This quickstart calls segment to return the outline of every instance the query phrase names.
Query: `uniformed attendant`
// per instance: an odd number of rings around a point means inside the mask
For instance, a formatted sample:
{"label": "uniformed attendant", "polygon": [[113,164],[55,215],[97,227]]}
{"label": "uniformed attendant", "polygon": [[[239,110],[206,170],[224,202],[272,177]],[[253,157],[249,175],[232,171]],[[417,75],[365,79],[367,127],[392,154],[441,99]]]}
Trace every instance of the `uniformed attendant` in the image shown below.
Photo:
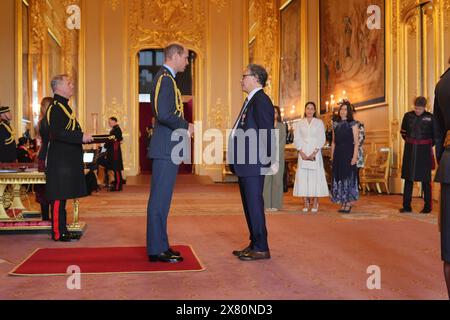
{"label": "uniformed attendant", "polygon": [[9,107],[0,107],[0,163],[12,163],[16,162],[17,158],[16,151],[16,143],[15,139],[14,130],[10,124],[11,118],[12,120],[10,109]]}
{"label": "uniformed attendant", "polygon": [[156,118],[156,122],[153,135],[149,147],[148,158],[152,160],[152,169],[151,192],[149,199],[147,211],[147,252],[151,262],[162,262],[175,263],[183,261],[180,253],[170,248],[167,233],[167,220],[176,179],[180,163],[172,161],[172,150],[180,142],[171,140],[175,130],[184,129],[186,133],[192,134],[194,129],[193,125],[188,123],[184,118],[182,97],[175,80],[176,74],[184,71],[188,63],[188,50],[177,44],[171,44],[165,50],[165,63],[153,80],[151,88],[151,99],[153,114]]}
{"label": "uniformed attendant", "polygon": [[427,99],[423,97],[417,97],[414,102],[415,109],[405,114],[402,124],[401,130],[401,134],[405,142],[402,169],[402,177],[405,181],[403,199],[403,208],[399,211],[403,213],[412,211],[411,205],[413,186],[414,182],[418,181],[422,183],[422,189],[424,193],[424,209],[420,212],[428,215],[432,210],[431,172],[435,162],[432,148],[434,144],[433,123],[433,115],[425,110],[427,103]]}
{"label": "uniformed attendant", "polygon": [[441,183],[441,206],[440,211],[441,217],[440,221],[441,235],[441,257],[444,263],[444,273],[449,297],[450,299],[450,69],[448,69],[437,85],[435,92],[434,119],[436,146],[436,154],[439,165],[438,169],[436,173],[435,181]]}
{"label": "uniformed attendant", "polygon": [[118,118],[112,117],[109,120],[109,125],[111,129],[110,134],[111,136],[115,136],[115,140],[105,143],[106,153],[106,165],[108,170],[112,170],[114,173],[114,180],[111,185],[109,191],[122,191],[123,179],[122,175],[123,165],[122,155],[121,148],[121,143],[123,140],[122,132],[117,119]]}
{"label": "uniformed attendant", "polygon": [[69,233],[67,229],[67,223],[66,202],[70,199],[78,199],[87,195],[86,183],[84,174],[83,153],[82,144],[93,142],[92,135],[84,134],[77,120],[74,112],[69,105],[69,99],[73,96],[74,88],[72,81],[68,75],[60,75],[53,78],[51,82],[51,86],[54,93],[54,99],[52,104],[48,108],[44,119],[48,124],[50,141],[48,149],[46,175],[47,180],[46,189],[46,197],[51,202],[52,220],[52,238],[56,241],[70,241],[74,239],[79,239],[79,236]]}

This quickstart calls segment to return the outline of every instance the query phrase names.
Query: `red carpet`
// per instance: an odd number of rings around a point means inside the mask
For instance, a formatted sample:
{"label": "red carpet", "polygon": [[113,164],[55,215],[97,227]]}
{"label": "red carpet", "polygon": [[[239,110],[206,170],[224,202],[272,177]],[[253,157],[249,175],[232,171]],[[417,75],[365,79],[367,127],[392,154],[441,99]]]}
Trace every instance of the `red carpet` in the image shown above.
{"label": "red carpet", "polygon": [[18,276],[36,276],[67,275],[67,268],[70,266],[78,266],[81,270],[81,274],[101,274],[124,273],[149,273],[172,272],[184,272],[203,271],[205,269],[190,246],[173,246],[173,249],[180,252],[184,259],[183,263],[149,263],[147,253],[145,247],[78,248],[37,249],[33,254],[12,271],[8,274]]}

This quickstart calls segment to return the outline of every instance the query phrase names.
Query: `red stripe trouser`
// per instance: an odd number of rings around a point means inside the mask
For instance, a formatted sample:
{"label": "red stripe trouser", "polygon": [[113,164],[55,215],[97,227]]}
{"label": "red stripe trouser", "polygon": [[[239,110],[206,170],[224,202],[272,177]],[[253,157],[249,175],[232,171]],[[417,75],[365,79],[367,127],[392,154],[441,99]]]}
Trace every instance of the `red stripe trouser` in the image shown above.
{"label": "red stripe trouser", "polygon": [[52,236],[54,240],[59,240],[62,234],[68,234],[67,225],[66,200],[55,200],[51,202],[52,222]]}

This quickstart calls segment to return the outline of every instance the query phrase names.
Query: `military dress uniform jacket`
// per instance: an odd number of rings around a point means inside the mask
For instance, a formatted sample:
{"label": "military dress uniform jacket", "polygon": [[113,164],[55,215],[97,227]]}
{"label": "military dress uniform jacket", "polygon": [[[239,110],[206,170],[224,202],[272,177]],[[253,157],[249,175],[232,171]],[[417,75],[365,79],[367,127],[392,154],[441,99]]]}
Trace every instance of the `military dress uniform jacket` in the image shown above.
{"label": "military dress uniform jacket", "polygon": [[178,129],[188,129],[189,123],[184,119],[183,108],[183,103],[181,99],[181,94],[177,88],[175,80],[170,72],[167,68],[162,67],[154,79],[151,86],[151,101],[153,114],[156,119],[154,131],[149,145],[147,158],[152,159],[161,159],[170,160],[173,149],[180,141],[172,141],[172,133]]}
{"label": "military dress uniform jacket", "polygon": [[106,165],[109,170],[119,171],[123,170],[123,163],[121,147],[121,142],[123,139],[122,132],[118,124],[111,129],[110,134],[115,136],[116,140],[105,143],[106,153]]}
{"label": "military dress uniform jacket", "polygon": [[46,196],[48,200],[61,200],[74,199],[86,196],[87,194],[86,182],[84,173],[83,152],[82,145],[83,133],[81,128],[75,117],[75,113],[71,109],[68,104],[68,100],[55,94],[54,101],[48,109],[44,120],[48,122],[50,140],[48,149],[46,175],[47,180],[46,191]]}
{"label": "military dress uniform jacket", "polygon": [[0,121],[0,163],[12,163],[16,162],[17,158],[16,149],[16,144],[13,129],[8,121]]}
{"label": "military dress uniform jacket", "polygon": [[[445,143],[447,135],[450,129],[450,69],[441,77],[441,79],[437,85],[435,92],[434,117],[435,122],[434,124],[436,147],[436,155],[439,165],[435,178],[435,181],[445,184],[450,184],[450,146],[445,147]],[[450,140],[446,141],[450,143]]]}
{"label": "military dress uniform jacket", "polygon": [[431,182],[431,172],[433,168],[434,159],[432,148],[434,144],[433,119],[433,115],[428,112],[424,112],[421,116],[417,116],[414,111],[412,111],[405,114],[402,124],[401,135],[405,141],[405,145],[402,168],[402,179],[412,181]]}

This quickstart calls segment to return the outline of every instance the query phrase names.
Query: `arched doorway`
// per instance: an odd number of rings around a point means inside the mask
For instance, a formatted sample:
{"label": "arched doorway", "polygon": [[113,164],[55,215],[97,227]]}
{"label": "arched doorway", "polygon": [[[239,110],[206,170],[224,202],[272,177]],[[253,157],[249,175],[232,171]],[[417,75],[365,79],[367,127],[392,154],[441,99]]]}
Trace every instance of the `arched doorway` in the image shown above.
{"label": "arched doorway", "polygon": [[[154,124],[154,118],[150,101],[150,90],[151,84],[156,74],[160,69],[164,62],[164,54],[162,49],[145,49],[138,52],[139,74],[139,139],[139,164],[141,174],[147,174],[151,173],[151,162],[147,157],[148,146],[152,135]],[[194,123],[194,75],[196,55],[195,51],[189,51],[189,64],[184,73],[178,73],[176,79],[177,85],[181,92],[183,97],[185,118],[189,123]],[[193,164],[182,164],[180,167],[180,174],[193,174]]]}

